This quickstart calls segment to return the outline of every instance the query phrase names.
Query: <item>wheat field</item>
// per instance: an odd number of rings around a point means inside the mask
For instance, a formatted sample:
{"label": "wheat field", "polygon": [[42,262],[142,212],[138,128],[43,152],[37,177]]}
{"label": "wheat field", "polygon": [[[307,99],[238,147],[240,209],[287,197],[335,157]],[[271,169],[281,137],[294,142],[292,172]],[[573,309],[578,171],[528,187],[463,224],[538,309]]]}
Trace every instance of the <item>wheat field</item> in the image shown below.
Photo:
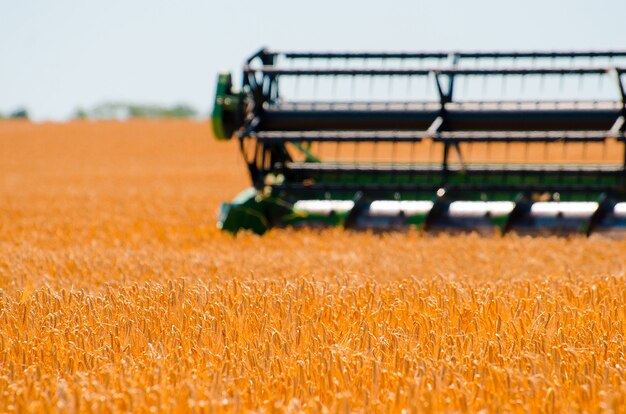
{"label": "wheat field", "polygon": [[545,238],[424,235],[417,232],[378,234],[340,230],[272,230],[263,237],[242,233],[235,237],[217,231],[215,224],[218,203],[231,198],[249,182],[235,143],[215,143],[207,123],[176,121],[79,122],[48,124],[0,121],[0,412],[517,412],[626,412],[626,241],[597,238]]}

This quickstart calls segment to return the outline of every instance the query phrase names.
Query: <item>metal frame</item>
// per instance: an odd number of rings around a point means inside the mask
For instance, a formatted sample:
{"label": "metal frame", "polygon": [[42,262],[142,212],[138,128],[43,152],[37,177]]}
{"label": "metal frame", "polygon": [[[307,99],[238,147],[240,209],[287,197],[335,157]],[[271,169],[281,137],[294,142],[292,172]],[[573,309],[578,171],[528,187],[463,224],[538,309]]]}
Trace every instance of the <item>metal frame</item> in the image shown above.
{"label": "metal frame", "polygon": [[[518,200],[502,231],[507,230],[530,209],[529,204],[539,194],[549,193],[552,199],[602,200],[588,227],[588,231],[599,224],[615,202],[626,199],[626,94],[623,79],[626,67],[600,66],[559,66],[518,67],[509,63],[521,58],[536,61],[562,59],[626,58],[626,51],[563,51],[481,52],[469,51],[404,53],[400,52],[281,52],[261,49],[246,60],[238,105],[236,132],[256,193],[288,205],[300,199],[322,198],[355,200],[355,205],[366,206],[370,200],[431,198],[437,207],[428,220],[445,211],[450,200]],[[592,75],[613,76],[621,100],[606,102],[565,101],[551,102],[457,102],[454,97],[455,81],[461,77],[524,76],[561,76],[565,75],[586,76]],[[411,76],[432,78],[439,101],[389,102],[317,102],[292,103],[280,101],[280,79],[287,77],[356,77]],[[614,138],[624,146],[622,164],[610,168],[591,165],[488,165],[465,164],[460,146],[475,143],[601,143]],[[329,163],[317,158],[310,148],[312,143],[417,143],[427,139],[444,145],[439,163],[425,165]],[[279,67],[276,63],[283,60],[308,61],[317,60],[433,59],[447,64],[442,67],[349,68]],[[468,60],[508,60],[508,67],[463,68],[463,61]],[[305,163],[293,162],[289,146],[305,155]],[[450,162],[450,156],[455,151],[460,162]],[[273,219],[266,214],[270,226]]]}
{"label": "metal frame", "polygon": [[[619,57],[626,57],[626,51],[514,52],[475,52],[363,53],[326,52],[316,53],[276,52],[262,49],[248,59],[244,68],[243,90],[250,93],[252,106],[245,127],[239,135],[240,140],[253,139],[256,143],[254,154],[247,154],[248,164],[253,181],[258,189],[265,188],[267,174],[280,173],[288,177],[298,170],[289,171],[290,158],[284,144],[289,143],[300,145],[315,142],[418,142],[427,136],[444,144],[442,162],[438,171],[443,179],[437,185],[446,188],[450,169],[449,155],[452,150],[459,151],[459,143],[484,142],[601,142],[612,136],[624,141],[624,122],[610,132],[598,127],[624,119],[626,101],[622,79],[625,68],[585,67],[493,68],[468,69],[457,67],[463,59],[507,59],[528,58],[533,59]],[[622,98],[621,109],[577,109],[574,102],[571,109],[552,110],[530,109],[514,111],[506,110],[467,110],[451,107],[454,102],[454,81],[458,76],[559,75],[606,75],[614,75]],[[359,76],[390,76],[397,75],[432,76],[439,95],[439,108],[430,110],[384,109],[355,110],[350,104],[344,109],[315,110],[315,103],[310,108],[296,109],[282,109],[273,105],[279,98],[279,78],[286,76]],[[279,57],[286,59],[404,59],[411,58],[448,60],[451,67],[441,68],[350,69],[346,68],[280,68],[273,66]],[[597,189],[584,185],[565,184],[558,186],[517,185],[520,191],[530,193],[543,189],[554,191],[578,192],[599,191],[620,194],[624,183],[601,186]],[[380,168],[326,169],[327,174],[382,174]],[[455,184],[459,191],[494,191],[493,185]],[[303,187],[312,190],[317,186],[302,186],[297,181],[274,186],[283,193]],[[347,183],[325,185],[329,192],[338,188],[359,190],[359,185],[352,186]],[[371,197],[376,197],[377,189],[396,188],[391,184],[374,184],[369,192]],[[603,173],[579,170],[580,176]],[[405,186],[400,191],[432,186]],[[389,130],[393,126],[399,127],[404,130]],[[570,127],[569,131],[561,131],[563,126]],[[563,171],[558,171],[559,175],[568,175]],[[502,170],[503,178],[508,171]],[[362,185],[361,192],[368,186]]]}

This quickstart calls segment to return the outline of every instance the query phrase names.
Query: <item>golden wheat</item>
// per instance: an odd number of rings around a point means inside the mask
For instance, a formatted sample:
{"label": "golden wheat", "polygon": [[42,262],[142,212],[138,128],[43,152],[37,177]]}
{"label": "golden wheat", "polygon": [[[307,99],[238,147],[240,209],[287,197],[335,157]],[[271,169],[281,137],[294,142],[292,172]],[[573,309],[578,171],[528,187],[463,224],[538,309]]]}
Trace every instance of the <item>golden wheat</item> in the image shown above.
{"label": "golden wheat", "polygon": [[246,185],[246,177],[234,145],[212,143],[207,124],[147,121],[34,125],[10,122],[0,123],[0,411],[129,412],[360,412],[498,412],[624,411],[626,404],[626,241],[601,239],[452,236],[425,236],[416,232],[382,234],[356,233],[339,230],[278,230],[261,237],[245,233],[234,237],[215,230],[216,207]]}

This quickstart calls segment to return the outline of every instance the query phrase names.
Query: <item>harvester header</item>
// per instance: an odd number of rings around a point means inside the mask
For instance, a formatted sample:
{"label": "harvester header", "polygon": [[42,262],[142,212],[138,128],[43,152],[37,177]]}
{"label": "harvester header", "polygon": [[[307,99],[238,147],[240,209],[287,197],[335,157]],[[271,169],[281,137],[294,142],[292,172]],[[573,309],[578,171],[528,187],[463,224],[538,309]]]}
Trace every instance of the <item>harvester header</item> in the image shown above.
{"label": "harvester header", "polygon": [[428,231],[473,230],[484,232],[614,232],[626,229],[626,160],[625,137],[626,95],[625,91],[626,51],[514,52],[420,52],[416,53],[278,52],[262,49],[249,58],[243,68],[241,89],[234,89],[230,74],[219,74],[212,124],[217,140],[237,139],[253,185],[221,209],[218,225],[231,232],[246,229],[261,233],[274,226],[330,225],[381,230],[414,226]]}

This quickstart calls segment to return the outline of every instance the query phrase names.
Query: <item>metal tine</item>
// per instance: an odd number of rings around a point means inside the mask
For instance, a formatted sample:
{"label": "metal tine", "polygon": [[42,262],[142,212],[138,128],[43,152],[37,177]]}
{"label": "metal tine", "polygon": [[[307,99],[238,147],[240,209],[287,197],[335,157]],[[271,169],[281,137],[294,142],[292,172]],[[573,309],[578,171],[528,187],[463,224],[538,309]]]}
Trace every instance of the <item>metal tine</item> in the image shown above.
{"label": "metal tine", "polygon": [[601,92],[603,91],[606,77],[606,75],[601,74],[599,75],[598,76],[598,91]]}
{"label": "metal tine", "polygon": [[[389,108],[390,104],[391,91],[390,90],[392,83],[393,76],[389,75],[388,77],[387,92],[388,96],[387,94],[388,99],[385,100],[384,105],[387,108]],[[381,62],[381,67],[383,70],[387,68],[388,60],[389,59],[382,59]],[[380,80],[384,83],[384,78]]]}
{"label": "metal tine", "polygon": [[385,102],[388,109],[392,103],[393,100],[394,102],[393,95],[393,84],[394,76],[389,76],[387,88],[388,99]]}
{"label": "metal tine", "polygon": [[578,90],[579,94],[583,89],[584,82],[585,76],[581,74],[579,76],[579,80],[578,85],[579,91]]}
{"label": "metal tine", "polygon": [[411,143],[410,145],[409,158],[407,165],[409,168],[409,182],[412,183],[413,181],[417,161],[415,159],[415,149],[416,143]]}
{"label": "metal tine", "polygon": [[[500,101],[504,100],[505,95],[506,93],[506,88],[507,76],[506,74],[502,74],[501,76],[500,83]],[[495,66],[495,61],[494,64]]]}
{"label": "metal tine", "polygon": [[372,154],[371,156],[373,161],[377,160],[377,142],[375,141],[371,147],[372,147]]}
{"label": "metal tine", "polygon": [[[351,109],[354,102],[355,102],[356,98],[355,94],[356,88],[356,75],[352,75],[351,77],[350,75],[350,96],[348,100],[349,100],[349,109]],[[347,68],[350,64],[350,60],[346,58],[345,63]]]}
{"label": "metal tine", "polygon": [[[493,61],[493,67],[496,69],[500,69],[500,60],[494,56]],[[502,95],[503,86],[504,78],[504,74],[500,79],[500,98]],[[500,108],[501,106],[501,102],[497,102],[497,107]],[[494,83],[497,82],[497,76],[494,76]]]}
{"label": "metal tine", "polygon": [[[483,76],[482,79],[482,91],[483,99],[481,100],[484,100],[484,95],[486,94],[487,90],[487,85],[489,77],[487,76]],[[494,69],[497,69],[497,67],[496,63],[497,59],[495,58],[493,58],[493,64]]]}
{"label": "metal tine", "polygon": [[[540,74],[540,90],[543,92],[545,89],[545,79],[546,77],[544,73]],[[555,58],[553,57],[549,57],[550,64],[550,68],[554,68],[555,64]]]}
{"label": "metal tine", "polygon": [[[311,92],[312,92],[312,101],[315,102],[315,99],[317,87],[317,78],[316,76],[313,80],[312,86],[313,88]],[[307,59],[309,68],[313,68],[314,62],[312,58]]]}
{"label": "metal tine", "polygon": [[397,158],[397,141],[395,138],[395,134],[392,139],[391,148],[391,173],[395,180],[396,172],[396,168],[394,168],[398,165]]}
{"label": "metal tine", "polygon": [[560,182],[562,180],[563,168],[566,159],[567,151],[567,146],[564,138],[562,138],[560,142],[561,144],[561,160],[559,164],[559,169],[558,178]]}
{"label": "metal tine", "polygon": [[358,142],[355,142],[354,145],[353,158],[353,162],[355,169],[358,167],[359,159],[359,146],[360,146]]}
{"label": "metal tine", "polygon": [[570,56],[569,61],[569,65],[570,67],[574,67],[574,64],[575,60],[573,56]]}
{"label": "metal tine", "polygon": [[404,105],[405,109],[408,109],[410,99],[412,95],[412,81],[413,77],[411,76],[407,76],[406,81],[406,85],[405,96]]}
{"label": "metal tine", "polygon": [[[460,81],[462,81],[462,87],[460,88],[462,92],[462,96],[466,99],[468,95],[470,81],[470,77],[460,77]],[[468,64],[470,63],[474,63],[475,64],[476,59],[470,58],[466,58],[464,59],[468,60]],[[464,58],[459,58],[459,62],[462,59]]]}
{"label": "metal tine", "polygon": [[[379,159],[378,156],[378,142],[374,141],[372,146],[373,150],[372,158],[374,161]],[[385,69],[387,63],[387,59],[381,59],[380,66],[383,69]],[[375,181],[379,181],[381,179],[380,174],[376,174],[376,178]],[[388,108],[389,101],[388,103],[388,99],[385,103]],[[375,165],[380,166],[380,162]],[[378,182],[375,183],[378,184]]]}
{"label": "metal tine", "polygon": [[433,84],[436,80],[433,73],[430,73],[426,79],[425,83],[426,85],[425,92],[426,96],[430,97],[432,90]]}
{"label": "metal tine", "polygon": [[393,82],[394,76],[390,75],[389,75],[388,84],[388,91],[390,98],[393,96]]}
{"label": "metal tine", "polygon": [[[564,89],[564,84],[565,76],[566,75],[562,74],[560,75],[559,76],[559,92],[562,93],[563,93]],[[571,67],[573,62],[573,60],[574,59],[570,58],[569,66]]]}
{"label": "metal tine", "polygon": [[368,96],[368,101],[367,99],[368,104],[372,102],[373,98],[374,84],[376,77],[373,75],[369,75]]}
{"label": "metal tine", "polygon": [[[402,103],[403,103],[404,108],[406,109],[406,104],[409,91],[408,90],[408,80],[411,78],[408,76],[404,76],[401,78],[402,82],[401,85],[404,84],[404,88],[401,87],[401,93],[399,94],[399,98],[398,100]],[[406,59],[401,57],[400,62],[400,67],[405,69],[406,65]]]}
{"label": "metal tine", "polygon": [[[410,102],[412,98],[414,93],[413,90],[414,87],[413,76],[409,75],[404,78],[406,79],[405,84],[406,88],[404,92],[404,97],[405,107],[408,107],[408,103]],[[409,61],[405,61],[405,65],[409,65],[412,63]]]}
{"label": "metal tine", "polygon": [[[412,75],[408,75],[404,77],[404,90],[402,98],[404,109],[408,109],[408,103],[410,99],[412,93],[411,89],[413,85],[412,84]],[[411,60],[407,58],[401,58],[401,67],[406,69],[407,65],[411,67]]]}
{"label": "metal tine", "polygon": [[[582,151],[583,149],[582,158],[583,160],[587,160],[586,153],[586,143],[583,142]],[[576,184],[579,185],[581,184],[582,177],[580,176],[578,176],[576,180]]]}
{"label": "metal tine", "polygon": [[472,148],[475,146],[470,143],[469,145],[465,145],[464,147],[467,152],[467,159],[466,157],[467,163],[472,163]]}
{"label": "metal tine", "polygon": [[[294,99],[299,96],[300,84],[300,77],[296,77],[294,81]],[[291,60],[291,66],[293,67],[296,62],[294,61],[296,60]]]}
{"label": "metal tine", "polygon": [[[431,179],[432,175],[430,171],[431,170],[430,166],[434,163],[433,152],[434,143],[432,139],[428,139],[428,157],[427,162],[429,167],[428,169],[429,171],[427,175],[429,181]],[[413,167],[414,170],[418,170],[417,169],[418,164],[416,162]]]}
{"label": "metal tine", "polygon": [[[511,67],[512,69],[516,69],[517,65],[517,57],[514,56],[511,61]],[[503,94],[506,95],[506,75],[505,77],[505,81],[503,84]]]}
{"label": "metal tine", "polygon": [[[325,93],[331,92],[330,93],[330,96],[323,96],[322,94],[322,99],[329,100],[331,108],[335,103],[335,83],[336,75],[330,75],[330,79],[326,78],[321,78],[324,82],[324,88],[326,89]],[[333,69],[333,59],[327,58],[326,65],[327,69]],[[330,86],[330,91],[329,92],[326,88]],[[330,81],[330,85],[327,83]]]}
{"label": "metal tine", "polygon": [[[356,97],[358,94],[358,98],[354,99],[357,100],[363,100],[363,94],[361,93],[356,94],[361,90],[357,87],[358,82],[356,81],[359,79],[363,79],[355,75],[353,75],[352,80],[352,89],[353,87],[352,95]],[[364,67],[365,67],[366,63],[365,57],[359,66]],[[362,86],[363,82],[361,82]]]}
{"label": "metal tine", "polygon": [[334,97],[336,97],[337,87],[337,82],[339,75],[332,75],[331,88],[331,95]]}
{"label": "metal tine", "polygon": [[545,141],[542,145],[543,149],[543,157],[541,160],[541,165],[544,167],[540,167],[543,182],[545,179],[546,170],[545,166],[549,159],[548,154],[549,150],[548,145]]}

